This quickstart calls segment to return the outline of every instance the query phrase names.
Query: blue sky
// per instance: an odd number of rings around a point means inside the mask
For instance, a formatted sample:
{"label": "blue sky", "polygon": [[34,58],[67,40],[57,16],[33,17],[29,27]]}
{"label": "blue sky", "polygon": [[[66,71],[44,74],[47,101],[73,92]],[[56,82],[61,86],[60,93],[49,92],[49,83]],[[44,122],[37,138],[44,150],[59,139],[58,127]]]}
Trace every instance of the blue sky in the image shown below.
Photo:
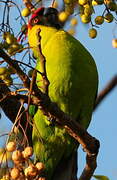
{"label": "blue sky", "polygon": [[[98,157],[98,166],[95,172],[95,174],[100,174],[108,176],[111,180],[113,180],[117,179],[117,158],[116,154],[117,148],[117,140],[116,142],[117,133],[117,88],[115,88],[102,103],[94,113],[92,119],[91,123],[88,129],[88,132],[100,140],[101,145],[100,150]],[[88,36],[88,26],[84,26],[79,21],[79,24],[77,28],[76,36],[81,42],[90,52],[93,56],[97,65],[99,76],[99,91],[101,91],[112,77],[116,74],[117,74],[117,49],[114,49],[111,44],[113,36],[112,32],[115,25],[114,23],[108,24],[109,23],[104,23],[98,30],[98,34],[97,38],[92,40]],[[84,167],[85,159],[85,155],[86,155],[82,150],[82,148],[80,148],[79,153],[79,172]],[[6,131],[8,131],[11,124],[11,123],[5,120],[7,119],[3,116],[1,120],[1,122],[0,135],[6,127]],[[117,34],[117,29],[115,34],[116,36]]]}

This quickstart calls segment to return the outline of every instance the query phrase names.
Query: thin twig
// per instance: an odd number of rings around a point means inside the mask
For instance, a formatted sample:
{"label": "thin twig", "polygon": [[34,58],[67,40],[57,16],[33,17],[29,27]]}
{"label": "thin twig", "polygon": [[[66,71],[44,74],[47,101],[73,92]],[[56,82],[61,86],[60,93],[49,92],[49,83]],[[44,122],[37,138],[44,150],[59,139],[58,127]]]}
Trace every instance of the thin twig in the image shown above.
{"label": "thin twig", "polygon": [[99,94],[96,100],[95,107],[94,108],[94,112],[96,109],[99,105],[104,99],[117,85],[117,75],[115,75],[106,86]]}
{"label": "thin twig", "polygon": [[[10,90],[6,84],[1,80],[0,81],[0,85],[2,82],[2,85],[0,87],[0,99],[2,99],[2,101],[0,101],[0,106],[4,112],[6,116],[10,119],[10,122],[11,120],[13,124],[14,122],[21,106],[20,100],[24,99],[24,102],[27,102],[28,98],[29,97],[22,95],[18,95],[20,96],[18,99],[17,95],[18,96],[17,94],[15,98],[15,95],[12,95],[11,91],[10,93]],[[30,123],[27,129],[26,134],[28,138],[28,142],[29,142],[31,146],[32,144],[32,138],[31,140],[32,134],[32,126],[30,126]],[[27,121],[25,113],[23,113],[20,120],[20,123],[25,130],[25,125]],[[22,112],[24,112],[24,106],[22,109]],[[19,126],[19,130],[22,132],[21,128]],[[7,94],[7,98],[3,98],[6,97]]]}
{"label": "thin twig", "polygon": [[31,97],[33,90],[33,84],[37,83],[36,82],[36,79],[37,73],[36,69],[33,71],[32,78],[30,85],[29,94],[28,101],[28,105],[26,111],[28,111],[30,106],[31,101]]}
{"label": "thin twig", "polygon": [[24,5],[32,11],[30,12],[34,12],[35,8],[33,5],[30,0],[23,0]]}
{"label": "thin twig", "polygon": [[38,54],[40,58],[40,65],[42,70],[41,74],[42,73],[43,82],[43,86],[44,94],[45,92],[48,96],[48,88],[50,83],[49,82],[48,77],[47,79],[46,65],[46,60],[43,54],[42,55],[41,44],[41,38],[40,34],[41,30],[39,29],[38,28],[37,32],[38,46],[37,44],[38,50]]}

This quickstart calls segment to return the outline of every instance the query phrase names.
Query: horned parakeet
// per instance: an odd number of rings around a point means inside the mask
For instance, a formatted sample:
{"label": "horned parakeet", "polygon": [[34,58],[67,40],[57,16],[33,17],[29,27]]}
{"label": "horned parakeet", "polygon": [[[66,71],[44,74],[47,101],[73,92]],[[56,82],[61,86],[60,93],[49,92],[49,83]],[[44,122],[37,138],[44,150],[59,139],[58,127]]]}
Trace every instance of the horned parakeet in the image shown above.
{"label": "horned parakeet", "polygon": [[[47,76],[50,82],[49,89],[49,96],[51,100],[56,103],[60,108],[62,110],[73,118],[81,124],[85,128],[87,128],[90,122],[97,91],[98,85],[98,75],[96,66],[93,58],[83,45],[76,39],[67,32],[62,29],[58,19],[58,11],[52,7],[46,8],[43,7],[36,10],[29,21],[28,26],[28,40],[34,54],[37,60],[36,65],[36,70],[42,71],[37,47],[38,45],[37,31],[40,29],[41,42],[41,46],[42,52],[46,59],[46,66]],[[66,130],[52,124],[43,113],[39,108],[34,115],[33,140],[34,152],[36,157],[36,161],[44,162],[46,168],[45,171],[48,180],[50,180],[58,164],[62,158],[67,159],[77,147],[77,143],[66,131]],[[41,75],[37,72],[37,79],[36,79],[38,87],[43,91],[43,80]]]}

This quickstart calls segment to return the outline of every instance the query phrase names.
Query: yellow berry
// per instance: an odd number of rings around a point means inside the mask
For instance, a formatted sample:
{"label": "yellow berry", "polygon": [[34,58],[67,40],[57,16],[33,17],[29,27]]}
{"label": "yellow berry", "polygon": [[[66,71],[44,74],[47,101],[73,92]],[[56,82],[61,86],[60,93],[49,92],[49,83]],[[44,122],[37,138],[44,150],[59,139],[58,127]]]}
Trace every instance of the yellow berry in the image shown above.
{"label": "yellow berry", "polygon": [[5,79],[4,80],[7,86],[11,86],[13,84],[13,80],[11,76],[9,76]]}
{"label": "yellow berry", "polygon": [[112,3],[112,0],[104,0],[104,3],[108,5],[111,1]]}
{"label": "yellow berry", "polygon": [[4,32],[2,35],[2,37],[5,41],[6,40],[6,36],[10,35],[12,33],[8,32]]}
{"label": "yellow berry", "polygon": [[112,46],[115,48],[117,48],[117,39],[113,39],[112,42]]}
{"label": "yellow berry", "polygon": [[117,4],[115,2],[111,2],[108,4],[108,8],[112,11],[116,11],[117,9]]}
{"label": "yellow berry", "polygon": [[7,151],[12,152],[16,149],[16,143],[12,141],[8,143],[6,147]]}
{"label": "yellow berry", "polygon": [[58,2],[56,1],[54,1],[53,8],[57,8],[58,6]]}
{"label": "yellow berry", "polygon": [[112,14],[111,13],[107,13],[104,18],[105,21],[109,23],[111,23],[112,22],[114,18]]}
{"label": "yellow berry", "polygon": [[64,0],[65,5],[66,4],[70,4],[71,2],[71,0]]}
{"label": "yellow berry", "polygon": [[88,0],[78,0],[78,2],[80,5],[84,5],[88,3]]}
{"label": "yellow berry", "polygon": [[24,171],[25,176],[28,177],[28,176],[35,177],[37,174],[37,168],[32,164],[28,166]]}
{"label": "yellow berry", "polygon": [[87,4],[87,5],[84,6],[84,14],[88,16],[90,16],[93,12],[93,10],[91,6]]}
{"label": "yellow berry", "polygon": [[33,151],[32,147],[26,147],[22,153],[22,154],[24,158],[28,158],[33,155]]}
{"label": "yellow berry", "polygon": [[68,16],[68,14],[64,11],[62,12],[60,12],[59,15],[59,19],[61,22],[65,22],[67,20]]}
{"label": "yellow berry", "polygon": [[12,160],[15,161],[22,161],[22,155],[21,151],[17,150],[13,152],[12,156]]}
{"label": "yellow berry", "polygon": [[36,165],[35,165],[39,172],[41,172],[45,169],[45,165],[41,162],[37,162]]}
{"label": "yellow berry", "polygon": [[26,7],[27,8],[24,8],[21,12],[22,16],[27,17],[28,17],[31,13],[30,9]]}
{"label": "yellow berry", "polygon": [[0,75],[3,75],[7,73],[7,68],[5,67],[0,67]]}
{"label": "yellow berry", "polygon": [[[10,180],[10,174],[9,173],[4,175],[3,174],[2,180]],[[0,180],[1,180],[1,179],[0,178]]]}
{"label": "yellow berry", "polygon": [[39,177],[38,180],[46,180],[46,178],[44,177]]}
{"label": "yellow berry", "polygon": [[89,30],[89,37],[93,39],[97,36],[97,30],[93,28]]}
{"label": "yellow berry", "polygon": [[78,22],[76,18],[72,18],[70,22],[72,26],[78,25],[77,24]]}
{"label": "yellow berry", "polygon": [[90,22],[91,20],[91,16],[89,16],[84,14],[82,15],[81,16],[81,21],[86,24]]}
{"label": "yellow berry", "polygon": [[18,43],[14,43],[9,47],[12,47],[14,51],[17,51],[19,48],[19,44]]}
{"label": "yellow berry", "polygon": [[104,2],[104,0],[92,0],[92,4],[93,6],[98,5],[102,5]]}
{"label": "yellow berry", "polygon": [[11,46],[12,43],[17,41],[17,40],[14,36],[13,34],[7,34],[6,36],[6,40],[7,44],[10,44]]}
{"label": "yellow berry", "polygon": [[102,16],[97,16],[95,19],[95,23],[99,25],[101,25],[104,21],[104,17]]}
{"label": "yellow berry", "polygon": [[13,168],[10,173],[12,179],[14,180],[18,178],[20,174],[20,172],[18,168]]}

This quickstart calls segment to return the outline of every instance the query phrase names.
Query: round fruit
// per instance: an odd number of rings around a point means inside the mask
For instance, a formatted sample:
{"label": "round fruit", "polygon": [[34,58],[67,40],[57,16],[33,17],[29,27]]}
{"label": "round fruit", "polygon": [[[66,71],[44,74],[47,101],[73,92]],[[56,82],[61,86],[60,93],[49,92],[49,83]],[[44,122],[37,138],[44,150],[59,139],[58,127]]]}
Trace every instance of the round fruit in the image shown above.
{"label": "round fruit", "polygon": [[39,177],[38,180],[46,180],[46,178],[44,177]]}
{"label": "round fruit", "polygon": [[24,158],[28,158],[33,155],[33,151],[32,147],[26,147],[22,153],[22,154]]}
{"label": "round fruit", "polygon": [[39,172],[41,172],[45,169],[45,165],[41,162],[37,162],[36,164],[36,168],[37,168]]}
{"label": "round fruit", "polygon": [[112,46],[115,48],[117,48],[117,39],[113,39],[112,42]]}
{"label": "round fruit", "polygon": [[12,160],[15,161],[21,161],[22,159],[22,155],[21,151],[17,150],[13,152],[12,156]]}
{"label": "round fruit", "polygon": [[111,13],[107,13],[104,18],[105,21],[109,23],[111,23],[112,22],[114,18],[112,14]]}
{"label": "round fruit", "polygon": [[65,5],[66,4],[70,4],[71,2],[71,0],[64,0]]}
{"label": "round fruit", "polygon": [[86,24],[90,22],[91,20],[91,16],[88,16],[84,14],[82,15],[81,16],[81,21]]}
{"label": "round fruit", "polygon": [[10,34],[6,35],[6,40],[7,44],[12,44],[14,41],[14,35],[13,34]]}
{"label": "round fruit", "polygon": [[12,141],[8,143],[6,147],[7,151],[12,152],[16,149],[16,143]]}
{"label": "round fruit", "polygon": [[26,8],[23,9],[21,13],[23,15],[21,16],[28,17],[31,13],[30,9],[26,7]]}
{"label": "round fruit", "polygon": [[104,17],[102,16],[97,16],[95,19],[95,23],[99,25],[103,24],[104,20]]}
{"label": "round fruit", "polygon": [[19,48],[19,44],[17,43],[13,43],[10,47],[14,49],[14,51],[17,51]]}
{"label": "round fruit", "polygon": [[78,22],[76,18],[72,18],[70,22],[72,26],[78,25],[77,24]]}
{"label": "round fruit", "polygon": [[88,0],[78,0],[78,3],[83,6],[84,5],[88,3]]}
{"label": "round fruit", "polygon": [[6,40],[6,36],[11,34],[9,33],[11,32],[5,32],[2,34],[2,38],[5,40]]}
{"label": "round fruit", "polygon": [[112,0],[104,0],[104,3],[108,5],[111,1],[112,3]]}
{"label": "round fruit", "polygon": [[87,5],[84,6],[84,14],[88,16],[90,16],[93,12],[92,7],[91,6],[87,4]]}
{"label": "round fruit", "polygon": [[12,179],[14,180],[18,178],[20,174],[20,173],[19,169],[15,168],[12,169],[10,174]]}
{"label": "round fruit", "polygon": [[6,180],[10,180],[10,174],[7,174],[3,176],[3,179]]}
{"label": "round fruit", "polygon": [[102,5],[104,2],[104,0],[92,0],[92,4],[93,6],[98,5]]}
{"label": "round fruit", "polygon": [[97,36],[97,30],[93,28],[89,30],[89,37],[93,39]]}
{"label": "round fruit", "polygon": [[13,84],[13,80],[10,76],[9,78],[4,80],[7,86],[11,86]]}
{"label": "round fruit", "polygon": [[35,177],[37,174],[37,168],[32,164],[28,166],[24,171],[25,176],[28,177],[28,176]]}
{"label": "round fruit", "polygon": [[0,75],[3,75],[7,73],[7,68],[5,67],[0,67]]}
{"label": "round fruit", "polygon": [[108,8],[112,11],[116,11],[117,9],[117,4],[115,2],[111,2],[108,4]]}
{"label": "round fruit", "polygon": [[58,2],[56,1],[54,1],[54,3],[52,7],[55,8],[59,7],[58,6]]}
{"label": "round fruit", "polygon": [[59,19],[61,22],[65,22],[67,20],[68,16],[68,14],[64,11],[62,12],[60,12],[59,15]]}

